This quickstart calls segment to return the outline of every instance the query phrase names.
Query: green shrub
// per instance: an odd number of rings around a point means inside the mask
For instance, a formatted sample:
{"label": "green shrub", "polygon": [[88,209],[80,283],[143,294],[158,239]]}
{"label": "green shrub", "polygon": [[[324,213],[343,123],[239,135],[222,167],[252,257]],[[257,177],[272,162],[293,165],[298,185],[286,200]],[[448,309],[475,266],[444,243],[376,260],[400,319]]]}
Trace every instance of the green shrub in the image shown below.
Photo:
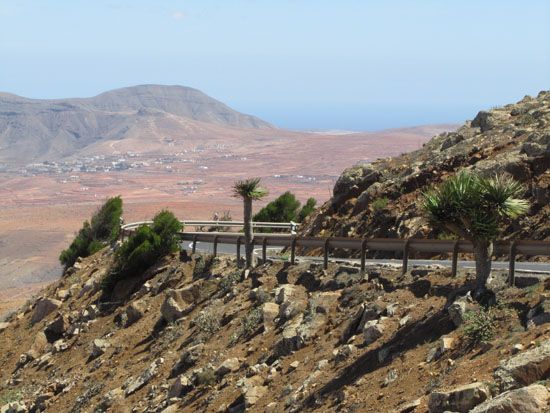
{"label": "green shrub", "polygon": [[382,210],[386,208],[389,202],[389,199],[386,197],[382,197],[384,198],[379,198],[373,201],[371,204],[372,209],[376,212]]}
{"label": "green shrub", "polygon": [[[253,220],[263,222],[288,222],[292,221],[297,222],[301,222],[306,217],[313,212],[317,201],[313,198],[309,198],[304,206],[300,209],[301,204],[290,191],[286,191],[276,199],[269,203],[256,214],[254,215]],[[261,232],[271,232],[271,229],[266,229]]]}
{"label": "green shrub", "polygon": [[173,213],[163,210],[154,217],[152,226],[143,225],[139,227],[121,246],[117,252],[114,265],[110,273],[103,282],[103,288],[106,293],[119,281],[131,277],[137,277],[142,275],[145,271],[162,257],[173,251],[177,250],[177,234],[181,230],[182,226]]}
{"label": "green shrub", "polygon": [[212,385],[216,383],[216,376],[215,371],[211,368],[204,368],[196,374],[196,380],[198,385],[208,385],[208,386]]}
{"label": "green shrub", "polygon": [[241,274],[239,271],[235,271],[226,276],[221,278],[219,283],[218,286],[220,290],[221,290],[223,294],[227,294],[231,289],[232,287],[241,281]]}
{"label": "green shrub", "polygon": [[306,202],[306,203],[301,209],[298,215],[298,222],[303,222],[304,219],[312,213],[316,208],[317,201],[313,198],[309,198]]}
{"label": "green shrub", "polygon": [[263,320],[263,315],[261,307],[255,307],[246,314],[241,321],[241,336],[248,337],[252,335],[259,327]]}
{"label": "green shrub", "polygon": [[469,311],[464,314],[464,334],[473,344],[490,342],[495,337],[496,331],[496,318],[493,309],[484,309],[482,308],[475,311]]}
{"label": "green shrub", "polygon": [[213,310],[203,310],[194,318],[193,323],[196,328],[197,328],[197,332],[200,338],[208,339],[214,335],[221,328],[220,322],[220,318],[218,314]]}
{"label": "green shrub", "polygon": [[78,257],[86,257],[98,251],[108,243],[117,239],[120,231],[120,219],[122,215],[122,199],[118,196],[110,198],[95,212],[90,221],[85,221],[83,225],[70,245],[68,249],[62,251],[59,258],[60,262],[67,268],[73,265]]}

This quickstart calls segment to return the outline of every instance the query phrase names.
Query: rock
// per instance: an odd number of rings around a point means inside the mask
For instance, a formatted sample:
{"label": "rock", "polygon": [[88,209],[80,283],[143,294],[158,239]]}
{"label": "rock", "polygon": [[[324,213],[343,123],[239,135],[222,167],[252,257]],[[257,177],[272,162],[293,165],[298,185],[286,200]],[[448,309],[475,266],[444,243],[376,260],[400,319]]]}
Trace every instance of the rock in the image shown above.
{"label": "rock", "polygon": [[29,411],[25,405],[26,404],[24,404],[20,402],[12,402],[2,406],[0,409],[0,413],[26,413]]}
{"label": "rock", "polygon": [[62,290],[58,290],[56,295],[58,299],[62,301],[66,301],[71,295],[70,291],[65,289],[60,289]]}
{"label": "rock", "polygon": [[366,165],[359,165],[345,170],[338,179],[333,190],[333,198],[332,200],[333,204],[337,204],[350,198],[357,197],[360,193],[364,191],[373,184],[378,181],[381,175],[379,172]]}
{"label": "rock", "polygon": [[550,301],[547,297],[543,297],[540,302],[536,305],[528,312],[527,317],[527,322],[528,326],[535,326],[544,324],[550,322]]}
{"label": "rock", "polygon": [[382,387],[386,387],[393,382],[398,378],[398,375],[397,370],[393,369],[391,369],[388,373],[382,384]]}
{"label": "rock", "polygon": [[94,275],[89,278],[83,285],[80,291],[78,296],[80,298],[87,294],[92,295],[99,291],[100,287],[101,287],[100,278],[96,275]]}
{"label": "rock", "polygon": [[481,130],[481,132],[485,132],[495,127],[497,120],[493,112],[484,111],[480,111],[472,121],[471,124],[472,127],[479,127]]}
{"label": "rock", "polygon": [[297,369],[299,367],[300,363],[298,360],[296,360],[291,363],[290,363],[289,367],[289,371],[293,371]]}
{"label": "rock", "polygon": [[278,406],[276,402],[272,402],[267,405],[266,405],[265,409],[265,413],[275,413],[279,410],[277,410]]}
{"label": "rock", "polygon": [[5,330],[10,326],[10,323],[8,322],[0,322],[0,333],[1,333]]}
{"label": "rock", "polygon": [[101,339],[94,339],[92,343],[91,348],[90,359],[94,359],[100,356],[105,353],[105,350],[109,347],[109,343],[105,340]]}
{"label": "rock", "polygon": [[529,385],[540,380],[550,377],[550,340],[545,340],[540,346],[524,352],[515,355],[507,360],[501,362],[499,366],[494,373],[495,380],[502,391],[513,389],[520,387]]}
{"label": "rock", "polygon": [[269,331],[275,328],[275,320],[278,316],[280,311],[279,305],[275,303],[271,302],[267,302],[262,305],[262,314],[264,327],[264,331]]}
{"label": "rock", "polygon": [[548,407],[549,393],[545,386],[538,384],[532,384],[530,386],[508,391],[501,394],[492,399],[486,401],[469,412],[471,413],[534,413],[543,412]]}
{"label": "rock", "polygon": [[455,340],[453,337],[448,337],[444,336],[440,338],[439,349],[440,354],[442,354],[449,350],[453,349]]}
{"label": "rock", "polygon": [[404,317],[402,317],[399,321],[399,326],[402,327],[403,327],[410,321],[411,317],[412,316],[408,315]]}
{"label": "rock", "polygon": [[355,346],[351,344],[347,344],[342,346],[337,349],[335,349],[333,353],[336,362],[340,362],[347,359],[348,358],[356,351],[356,347]]}
{"label": "rock", "polygon": [[263,386],[253,386],[246,389],[244,395],[245,403],[245,407],[248,408],[255,405],[261,397],[262,398],[267,392],[269,387]]}
{"label": "rock", "polygon": [[194,366],[201,356],[204,351],[204,346],[203,342],[193,346],[188,347],[184,352],[180,358],[173,367],[171,371],[171,377],[175,377],[184,371]]}
{"label": "rock", "polygon": [[376,320],[373,320],[366,322],[363,331],[364,341],[366,345],[368,345],[374,342],[383,335],[384,329],[383,325]]}
{"label": "rock", "polygon": [[145,304],[139,301],[134,301],[126,308],[125,313],[126,314],[124,326],[127,327],[133,324],[142,318],[145,310]]}
{"label": "rock", "polygon": [[449,306],[447,310],[450,317],[456,327],[459,327],[464,321],[464,315],[466,312],[470,303],[473,302],[469,294],[468,295],[462,296],[458,298]]}
{"label": "rock", "polygon": [[389,347],[385,347],[378,351],[378,361],[380,364],[384,362],[388,357],[390,354],[390,349]]}
{"label": "rock", "polygon": [[296,315],[305,311],[308,304],[306,289],[302,285],[284,284],[277,288],[276,292],[275,301],[280,306],[279,313],[279,317],[286,319],[291,319]]}
{"label": "rock", "polygon": [[174,298],[167,296],[161,306],[161,312],[162,316],[167,323],[171,323],[183,317],[186,313],[178,304]]}
{"label": "rock", "polygon": [[286,355],[291,353],[303,347],[305,344],[304,340],[300,333],[299,328],[303,320],[303,314],[300,314],[293,319],[289,321],[285,326],[282,333],[282,338],[277,347],[278,349],[277,354],[282,355]]}
{"label": "rock", "polygon": [[100,311],[97,305],[93,304],[86,307],[86,308],[82,313],[82,319],[85,321],[93,320],[97,318],[100,314]]}
{"label": "rock", "polygon": [[44,332],[48,342],[52,343],[60,338],[64,334],[66,329],[68,325],[68,320],[64,316],[60,315],[57,317],[45,327]]}
{"label": "rock", "polygon": [[216,374],[218,377],[222,377],[228,373],[238,371],[240,367],[240,362],[238,358],[229,358],[224,361],[216,370]]}
{"label": "rock", "polygon": [[37,301],[35,307],[34,312],[31,319],[31,323],[34,324],[40,321],[48,315],[59,308],[62,304],[62,302],[58,300],[43,297]]}
{"label": "rock", "polygon": [[182,397],[191,389],[193,385],[191,381],[188,377],[184,375],[179,375],[176,379],[170,388],[168,392],[168,398],[178,397]]}
{"label": "rock", "polygon": [[429,395],[428,405],[429,413],[442,413],[448,411],[462,413],[467,413],[473,408],[486,400],[490,397],[490,392],[488,386],[483,383],[471,383],[473,384],[464,385],[446,392],[442,391],[434,391]]}
{"label": "rock", "polygon": [[524,346],[522,344],[518,343],[519,344],[516,344],[512,347],[511,352],[514,355],[524,350]]}
{"label": "rock", "polygon": [[421,399],[420,398],[408,403],[407,403],[403,405],[398,408],[397,413],[410,413],[416,410],[416,408],[420,405],[421,401]]}
{"label": "rock", "polygon": [[164,362],[164,358],[159,358],[152,363],[148,368],[144,370],[140,376],[134,379],[131,379],[125,389],[125,396],[127,397],[136,392],[146,385],[156,374],[159,366]]}
{"label": "rock", "polygon": [[68,349],[68,344],[64,340],[60,339],[53,343],[53,348],[55,353],[57,353],[65,351]]}

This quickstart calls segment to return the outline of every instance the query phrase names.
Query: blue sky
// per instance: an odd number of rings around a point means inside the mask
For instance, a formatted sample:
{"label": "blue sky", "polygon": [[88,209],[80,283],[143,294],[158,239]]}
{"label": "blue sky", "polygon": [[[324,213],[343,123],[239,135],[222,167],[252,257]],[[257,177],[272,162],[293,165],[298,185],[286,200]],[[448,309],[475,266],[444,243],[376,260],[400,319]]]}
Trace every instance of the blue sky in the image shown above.
{"label": "blue sky", "polygon": [[472,118],[478,110],[511,102],[550,87],[550,1],[542,0],[401,0],[370,1],[348,0],[123,0],[0,0],[0,90],[36,98],[91,96],[113,88],[145,83],[178,84],[195,87],[239,110],[257,115],[281,127],[300,129],[370,130],[419,124],[457,122]]}

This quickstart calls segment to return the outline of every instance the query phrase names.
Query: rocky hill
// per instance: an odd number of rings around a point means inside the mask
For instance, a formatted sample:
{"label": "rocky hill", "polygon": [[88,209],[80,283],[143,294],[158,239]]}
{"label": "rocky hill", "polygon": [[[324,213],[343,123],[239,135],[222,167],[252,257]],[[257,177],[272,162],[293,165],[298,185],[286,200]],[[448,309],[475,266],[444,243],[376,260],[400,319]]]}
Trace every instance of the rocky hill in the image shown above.
{"label": "rocky hill", "polygon": [[257,129],[269,129],[274,127],[253,116],[240,113],[195,89],[179,86],[142,85],[109,91],[91,98],[83,98],[44,100],[30,99],[10,94],[0,93],[0,161],[21,163],[44,160],[56,160],[73,155],[79,151],[95,143],[106,141],[115,141],[144,134],[154,135],[150,127],[153,122],[168,121],[183,123],[183,129],[191,129],[197,125],[205,124],[228,128]]}
{"label": "rocky hill", "polygon": [[505,287],[505,274],[496,273],[491,286],[497,295],[499,306],[484,312],[464,293],[472,286],[472,274],[462,272],[453,279],[445,268],[414,268],[403,276],[398,268],[372,265],[364,276],[355,268],[331,264],[328,270],[308,262],[293,266],[283,262],[267,262],[248,272],[237,269],[234,260],[181,254],[168,257],[146,272],[143,277],[122,281],[115,286],[108,302],[102,299],[101,283],[113,258],[113,251],[106,249],[76,263],[63,276],[0,325],[0,412],[311,412],[468,412],[544,412],[548,407],[550,364],[549,283],[538,283],[523,289]]}
{"label": "rocky hill", "polygon": [[478,113],[472,121],[467,122],[455,132],[442,133],[423,145],[422,149],[396,157],[384,159],[345,170],[334,187],[333,196],[303,228],[303,235],[366,237],[427,237],[434,238],[449,236],[429,227],[419,207],[420,194],[431,186],[464,169],[479,171],[487,175],[508,174],[525,184],[526,190],[525,196],[530,200],[532,207],[527,216],[509,224],[504,233],[506,238],[550,239],[550,92],[544,90],[536,97],[526,97],[517,103]]}

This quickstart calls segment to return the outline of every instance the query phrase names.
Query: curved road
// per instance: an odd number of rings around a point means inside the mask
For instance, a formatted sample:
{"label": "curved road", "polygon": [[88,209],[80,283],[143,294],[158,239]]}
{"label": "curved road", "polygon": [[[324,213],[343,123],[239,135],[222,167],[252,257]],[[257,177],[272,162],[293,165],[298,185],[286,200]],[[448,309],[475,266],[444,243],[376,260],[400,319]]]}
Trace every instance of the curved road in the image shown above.
{"label": "curved road", "polygon": [[[516,272],[543,274],[550,274],[550,263],[524,262],[516,261],[515,266]],[[446,267],[451,267],[451,260],[435,260],[409,259],[408,266],[417,266],[440,265]],[[388,264],[401,267],[403,261],[399,259],[366,259],[366,264]],[[236,255],[236,246],[231,244],[224,244],[220,243],[218,246],[218,254],[232,255]],[[213,253],[213,246],[209,243],[197,242],[196,250],[202,252],[209,253]],[[509,270],[509,261],[493,261],[493,269]],[[360,259],[329,258],[329,261],[353,264],[360,264]],[[460,268],[475,269],[475,262],[459,260],[458,265]],[[297,261],[323,261],[323,257],[297,256]],[[268,248],[268,250],[275,251],[280,251],[282,248]],[[254,254],[261,255],[261,249],[256,249]],[[192,243],[186,245],[186,249],[192,250]],[[244,255],[244,245],[241,250]]]}

